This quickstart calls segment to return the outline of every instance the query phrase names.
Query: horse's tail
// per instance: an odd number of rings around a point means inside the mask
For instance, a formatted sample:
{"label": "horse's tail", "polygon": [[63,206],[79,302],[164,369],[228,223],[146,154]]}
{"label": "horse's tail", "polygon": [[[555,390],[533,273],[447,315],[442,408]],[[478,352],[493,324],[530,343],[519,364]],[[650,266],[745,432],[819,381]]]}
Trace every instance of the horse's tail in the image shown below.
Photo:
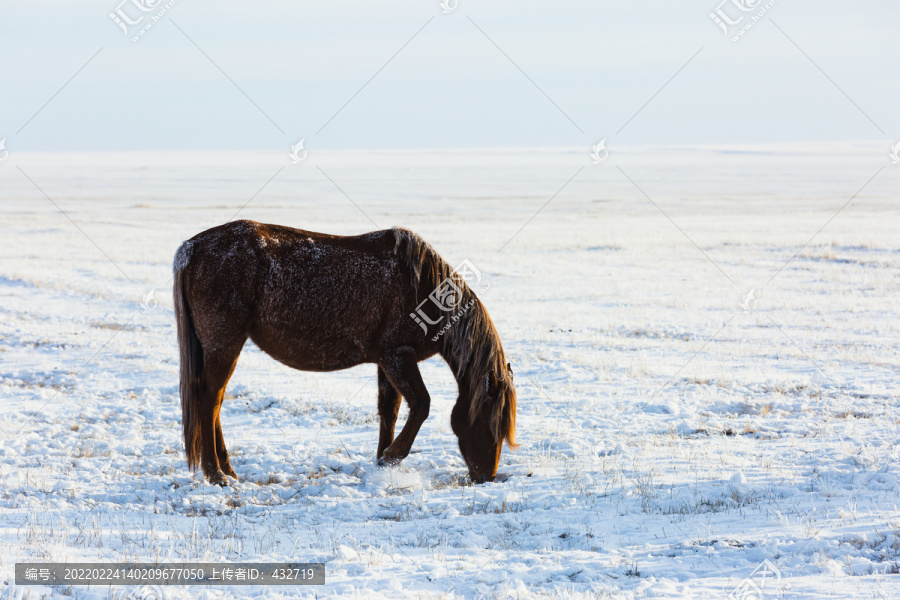
{"label": "horse's tail", "polygon": [[203,350],[194,325],[184,286],[184,271],[190,259],[191,249],[191,242],[186,242],[179,247],[175,256],[174,267],[174,303],[180,352],[180,395],[181,399],[184,443],[188,465],[193,471],[198,467],[201,453],[201,434],[199,418],[199,409],[201,378],[203,371]]}

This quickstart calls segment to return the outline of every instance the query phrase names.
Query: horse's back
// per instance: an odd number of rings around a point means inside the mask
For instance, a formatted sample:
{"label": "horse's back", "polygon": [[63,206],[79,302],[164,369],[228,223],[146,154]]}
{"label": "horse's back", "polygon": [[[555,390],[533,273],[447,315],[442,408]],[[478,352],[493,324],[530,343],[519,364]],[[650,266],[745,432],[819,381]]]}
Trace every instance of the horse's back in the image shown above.
{"label": "horse's back", "polygon": [[403,307],[409,303],[409,274],[395,255],[396,238],[393,230],[378,231],[356,236],[338,236],[249,221],[236,221],[202,232],[187,242],[176,258],[176,269],[181,262],[192,284],[191,309],[196,313],[194,295],[202,313],[198,330],[222,329],[229,322],[268,353],[293,367],[309,370],[332,370],[375,360],[385,342],[385,337],[403,314]]}
{"label": "horse's back", "polygon": [[182,244],[175,256],[175,270],[179,271],[190,265],[194,268],[213,269],[224,275],[232,268],[250,269],[254,274],[261,270],[269,274],[287,268],[298,275],[303,271],[325,270],[352,273],[358,269],[359,263],[380,264],[391,261],[396,244],[395,230],[381,230],[353,236],[341,236],[246,220],[238,220],[205,230]]}

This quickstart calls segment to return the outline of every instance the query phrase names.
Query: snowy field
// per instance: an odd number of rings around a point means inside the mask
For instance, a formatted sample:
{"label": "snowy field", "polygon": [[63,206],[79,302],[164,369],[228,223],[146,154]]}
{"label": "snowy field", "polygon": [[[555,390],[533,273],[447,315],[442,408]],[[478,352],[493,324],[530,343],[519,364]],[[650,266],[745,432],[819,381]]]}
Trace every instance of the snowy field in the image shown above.
{"label": "snowy field", "polygon": [[[0,166],[0,598],[123,598],[155,589],[15,587],[11,575],[16,561],[306,561],[327,563],[325,588],[273,587],[165,588],[164,598],[400,597],[439,598],[753,597],[759,588],[765,598],[900,597],[900,452],[900,242],[897,200],[900,166],[890,164],[887,146],[869,143],[771,147],[611,149],[608,161],[594,165],[586,150],[310,153],[304,162],[292,165],[286,154],[218,153],[19,154]],[[401,225],[417,231],[453,264],[469,259],[491,287],[481,296],[500,332],[518,384],[518,450],[501,455],[502,481],[471,487],[448,420],[457,391],[450,372],[438,358],[422,364],[433,407],[408,459],[399,468],[377,469],[373,463],[378,434],[374,365],[324,375],[292,371],[247,344],[228,389],[221,421],[240,483],[228,488],[212,487],[186,468],[181,439],[177,349],[171,297],[171,260],[181,240],[236,217],[343,234]]]}

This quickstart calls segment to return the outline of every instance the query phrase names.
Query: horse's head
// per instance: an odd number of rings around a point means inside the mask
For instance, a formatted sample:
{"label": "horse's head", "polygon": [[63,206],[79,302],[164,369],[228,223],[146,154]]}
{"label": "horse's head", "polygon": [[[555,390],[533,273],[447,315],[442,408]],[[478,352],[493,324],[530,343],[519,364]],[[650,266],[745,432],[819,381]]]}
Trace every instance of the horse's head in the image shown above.
{"label": "horse's head", "polygon": [[461,453],[468,467],[471,479],[477,483],[492,481],[496,475],[504,439],[512,449],[516,446],[515,437],[516,394],[511,366],[508,364],[503,368],[485,374],[483,384],[467,402],[461,397],[452,411],[451,418],[452,429],[457,436]]}

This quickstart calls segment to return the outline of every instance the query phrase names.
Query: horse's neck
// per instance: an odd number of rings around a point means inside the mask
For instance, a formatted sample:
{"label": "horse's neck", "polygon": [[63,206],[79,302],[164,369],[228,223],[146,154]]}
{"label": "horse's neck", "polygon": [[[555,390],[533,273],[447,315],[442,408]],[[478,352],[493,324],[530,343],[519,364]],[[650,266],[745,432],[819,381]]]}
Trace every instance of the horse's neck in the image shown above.
{"label": "horse's neck", "polygon": [[[456,323],[452,326],[442,338],[439,352],[450,367],[461,389],[469,387],[472,378],[482,379],[490,366],[487,357],[493,356],[500,351],[499,342],[489,318],[482,313],[483,309],[478,302]],[[474,323],[469,320],[474,319]]]}
{"label": "horse's neck", "polygon": [[440,353],[450,368],[459,385],[461,386],[468,376],[468,370],[464,364],[461,364],[459,357],[455,356],[445,345]]}

